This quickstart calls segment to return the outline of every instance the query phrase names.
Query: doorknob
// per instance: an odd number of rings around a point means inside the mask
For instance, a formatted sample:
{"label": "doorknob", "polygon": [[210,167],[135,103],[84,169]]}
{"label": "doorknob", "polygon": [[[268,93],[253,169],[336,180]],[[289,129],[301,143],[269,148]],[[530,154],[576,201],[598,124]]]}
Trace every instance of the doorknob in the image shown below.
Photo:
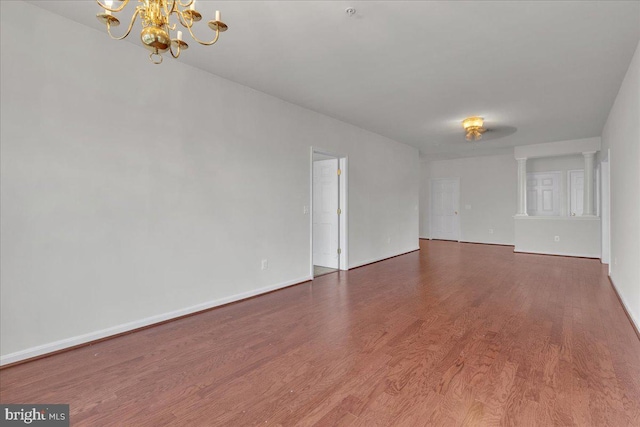
{"label": "doorknob", "polygon": [[456,215],[459,213],[456,211],[454,211],[454,214]]}

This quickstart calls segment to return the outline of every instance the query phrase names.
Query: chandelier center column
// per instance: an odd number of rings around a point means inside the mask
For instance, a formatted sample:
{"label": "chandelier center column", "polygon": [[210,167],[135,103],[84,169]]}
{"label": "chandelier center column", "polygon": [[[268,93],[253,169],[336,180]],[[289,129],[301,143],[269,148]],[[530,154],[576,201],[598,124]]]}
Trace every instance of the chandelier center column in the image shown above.
{"label": "chandelier center column", "polygon": [[583,216],[595,216],[594,197],[595,192],[594,179],[594,173],[595,151],[588,152],[583,152],[584,160],[584,173],[583,196]]}
{"label": "chandelier center column", "polygon": [[517,158],[518,169],[517,170],[517,196],[518,200],[516,216],[528,216],[527,212],[526,193],[527,175],[526,166],[527,158]]}

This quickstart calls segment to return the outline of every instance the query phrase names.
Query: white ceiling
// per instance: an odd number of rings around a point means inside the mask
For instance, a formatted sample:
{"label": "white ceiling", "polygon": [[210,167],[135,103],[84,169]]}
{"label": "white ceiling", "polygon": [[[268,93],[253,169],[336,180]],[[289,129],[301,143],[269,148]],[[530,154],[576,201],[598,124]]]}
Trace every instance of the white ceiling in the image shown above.
{"label": "white ceiling", "polygon": [[[441,157],[457,157],[502,152],[516,145],[599,136],[640,37],[640,1],[449,1],[437,2],[401,1],[198,1],[198,8],[208,20],[218,8],[229,29],[215,46],[205,47],[192,43],[179,60],[228,79],[419,148],[421,153]],[[30,2],[104,32],[94,15],[99,9],[95,2],[42,0]],[[493,130],[479,143],[465,143],[460,121],[467,115],[482,115]],[[202,21],[197,35],[208,36],[210,31]],[[138,30],[126,39],[139,45]],[[356,15],[348,18],[345,8],[356,7]],[[105,43],[124,43],[110,40],[105,33]],[[135,0],[125,10],[133,10]],[[128,12],[120,20],[127,21]]]}

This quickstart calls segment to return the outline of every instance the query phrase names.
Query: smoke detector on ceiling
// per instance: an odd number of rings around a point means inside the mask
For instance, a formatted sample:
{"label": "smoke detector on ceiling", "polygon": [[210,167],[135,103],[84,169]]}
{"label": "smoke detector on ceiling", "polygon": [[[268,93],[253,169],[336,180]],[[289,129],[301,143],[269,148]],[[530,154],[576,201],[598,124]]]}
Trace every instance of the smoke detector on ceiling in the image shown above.
{"label": "smoke detector on ceiling", "polygon": [[345,13],[350,17],[354,15],[356,13],[356,9],[352,7],[349,7],[345,9]]}

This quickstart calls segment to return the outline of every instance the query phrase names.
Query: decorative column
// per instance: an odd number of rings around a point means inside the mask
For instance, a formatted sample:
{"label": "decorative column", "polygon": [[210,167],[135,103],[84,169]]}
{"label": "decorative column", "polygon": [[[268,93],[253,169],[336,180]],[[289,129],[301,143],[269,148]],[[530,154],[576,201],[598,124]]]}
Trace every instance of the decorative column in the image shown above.
{"label": "decorative column", "polygon": [[595,216],[594,201],[594,169],[595,151],[590,151],[588,152],[583,152],[584,162],[583,205],[583,216]]}
{"label": "decorative column", "polygon": [[527,179],[526,164],[527,158],[517,158],[518,169],[517,170],[517,195],[518,199],[517,210],[516,216],[528,216],[527,211],[527,205],[526,201],[527,191]]}

